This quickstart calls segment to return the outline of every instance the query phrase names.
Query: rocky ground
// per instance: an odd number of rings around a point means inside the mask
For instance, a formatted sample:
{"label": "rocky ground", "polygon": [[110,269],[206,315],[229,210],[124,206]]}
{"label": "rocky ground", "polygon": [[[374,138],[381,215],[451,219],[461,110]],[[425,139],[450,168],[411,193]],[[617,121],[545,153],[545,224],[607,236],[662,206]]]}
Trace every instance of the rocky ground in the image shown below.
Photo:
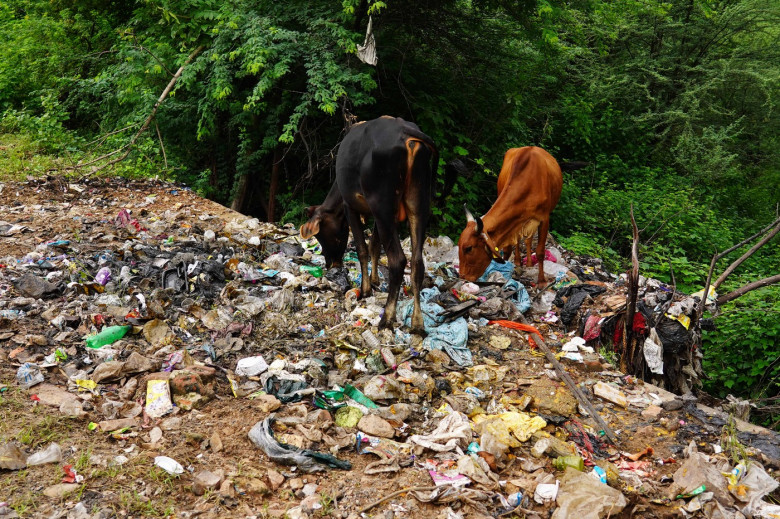
{"label": "rocky ground", "polygon": [[[524,300],[510,297],[503,279],[471,286],[457,279],[452,242],[445,239],[428,240],[426,256],[431,294],[450,323],[433,322],[426,342],[399,329],[394,333],[375,328],[386,294],[355,300],[358,268],[354,251],[347,254],[346,270],[325,272],[315,241],[301,243],[295,227],[263,224],[199,197],[184,187],[162,182],[97,179],[74,183],[53,178],[0,184],[0,517],[444,517],[751,517],[776,517],[774,472],[780,456],[776,434],[729,417],[702,395],[682,398],[617,371],[604,341],[606,325],[626,299],[621,278],[599,272],[599,266],[554,250],[550,275],[557,283],[542,292],[532,287],[533,269],[512,273],[527,289],[532,306],[524,313],[618,438],[613,446],[526,333],[489,320],[517,321]],[[566,297],[559,289],[574,285],[604,288],[589,292],[563,325]],[[125,335],[97,348],[88,347],[85,338],[120,324]],[[651,282],[642,289],[644,299],[661,297],[665,287]],[[600,332],[576,326],[596,314]],[[565,301],[552,305],[557,289]]]}

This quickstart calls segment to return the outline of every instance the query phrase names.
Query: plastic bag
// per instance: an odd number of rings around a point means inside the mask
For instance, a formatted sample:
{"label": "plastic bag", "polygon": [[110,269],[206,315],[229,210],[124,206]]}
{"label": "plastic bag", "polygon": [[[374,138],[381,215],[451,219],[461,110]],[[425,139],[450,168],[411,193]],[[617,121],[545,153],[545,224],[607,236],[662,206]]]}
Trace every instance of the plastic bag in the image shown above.
{"label": "plastic bag", "polygon": [[627,500],[621,492],[606,485],[586,474],[571,468],[567,468],[557,498],[558,507],[552,516],[553,519],[564,519],[574,517],[581,519],[598,519],[617,516],[627,505]]}
{"label": "plastic bag", "polygon": [[44,382],[44,377],[36,363],[24,363],[17,371],[16,377],[17,381],[22,388],[28,389],[40,383]]}
{"label": "plastic bag", "polygon": [[304,449],[299,449],[277,441],[274,436],[271,426],[274,414],[264,420],[255,424],[250,431],[248,435],[253,444],[264,451],[271,461],[285,465],[300,467],[305,472],[323,471],[327,468],[337,468],[349,471],[353,466],[349,462],[336,458],[331,455]]}
{"label": "plastic bag", "polygon": [[650,332],[649,336],[645,340],[643,350],[646,363],[651,372],[657,374],[663,374],[663,347],[657,333],[653,327]]}
{"label": "plastic bag", "polygon": [[62,452],[60,446],[56,443],[52,443],[45,449],[30,455],[27,459],[27,465],[30,466],[40,465],[52,463],[59,463],[62,459]]}

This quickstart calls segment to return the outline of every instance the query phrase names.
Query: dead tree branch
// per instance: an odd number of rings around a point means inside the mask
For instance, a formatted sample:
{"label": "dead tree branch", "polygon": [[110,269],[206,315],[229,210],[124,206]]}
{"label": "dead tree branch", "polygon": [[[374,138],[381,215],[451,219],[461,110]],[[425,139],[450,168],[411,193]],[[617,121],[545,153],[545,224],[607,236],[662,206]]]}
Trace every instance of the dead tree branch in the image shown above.
{"label": "dead tree branch", "polygon": [[141,127],[127,144],[118,149],[101,156],[85,163],[81,163],[63,168],[63,170],[76,170],[91,165],[122,152],[122,155],[109,161],[90,172],[93,173],[124,160],[130,153],[134,145],[140,136],[150,125],[163,101],[165,100],[182,74],[185,67],[190,64],[195,57],[203,50],[204,46],[200,46],[193,50],[174,75],[161,94]]}
{"label": "dead tree branch", "polygon": [[780,220],[778,220],[775,226],[757,243],[752,247],[743,255],[732,263],[716,280],[713,284],[714,289],[717,290],[722,283],[735,269],[764,245],[780,232]]}
{"label": "dead tree branch", "polygon": [[716,301],[718,305],[722,305],[739,297],[751,291],[775,284],[780,283],[780,274],[776,274],[747,284],[733,291],[718,297]]}
{"label": "dead tree branch", "polygon": [[625,372],[633,372],[634,364],[633,329],[633,323],[638,293],[639,271],[638,251],[639,237],[639,233],[634,215],[632,203],[630,213],[633,232],[632,255],[632,269],[628,277],[628,291],[626,301],[627,305],[626,309],[624,329],[624,342],[623,355],[621,355],[621,369]]}

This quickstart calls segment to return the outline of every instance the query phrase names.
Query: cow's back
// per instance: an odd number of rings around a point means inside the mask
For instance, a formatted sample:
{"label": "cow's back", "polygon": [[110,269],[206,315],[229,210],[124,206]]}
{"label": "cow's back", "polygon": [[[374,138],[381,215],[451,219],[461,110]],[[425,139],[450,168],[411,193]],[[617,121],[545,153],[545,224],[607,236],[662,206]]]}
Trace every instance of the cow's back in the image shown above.
{"label": "cow's back", "polygon": [[499,196],[494,206],[503,206],[503,210],[509,210],[513,206],[520,206],[525,216],[531,216],[535,213],[544,213],[549,214],[559,201],[562,188],[562,173],[560,167],[555,158],[542,148],[531,146],[526,147],[509,149],[506,153],[497,184]]}

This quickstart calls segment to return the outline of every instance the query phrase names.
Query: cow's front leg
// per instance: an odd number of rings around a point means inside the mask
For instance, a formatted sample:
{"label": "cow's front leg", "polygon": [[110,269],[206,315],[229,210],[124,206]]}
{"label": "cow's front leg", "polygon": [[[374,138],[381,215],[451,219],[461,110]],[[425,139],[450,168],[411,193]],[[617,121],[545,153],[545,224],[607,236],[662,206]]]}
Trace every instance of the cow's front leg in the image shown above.
{"label": "cow's front leg", "polygon": [[362,297],[368,297],[371,293],[371,284],[368,273],[368,269],[369,253],[366,244],[364,232],[359,213],[354,210],[345,204],[345,208],[347,215],[349,225],[352,232],[357,250],[361,271],[361,293]]}

